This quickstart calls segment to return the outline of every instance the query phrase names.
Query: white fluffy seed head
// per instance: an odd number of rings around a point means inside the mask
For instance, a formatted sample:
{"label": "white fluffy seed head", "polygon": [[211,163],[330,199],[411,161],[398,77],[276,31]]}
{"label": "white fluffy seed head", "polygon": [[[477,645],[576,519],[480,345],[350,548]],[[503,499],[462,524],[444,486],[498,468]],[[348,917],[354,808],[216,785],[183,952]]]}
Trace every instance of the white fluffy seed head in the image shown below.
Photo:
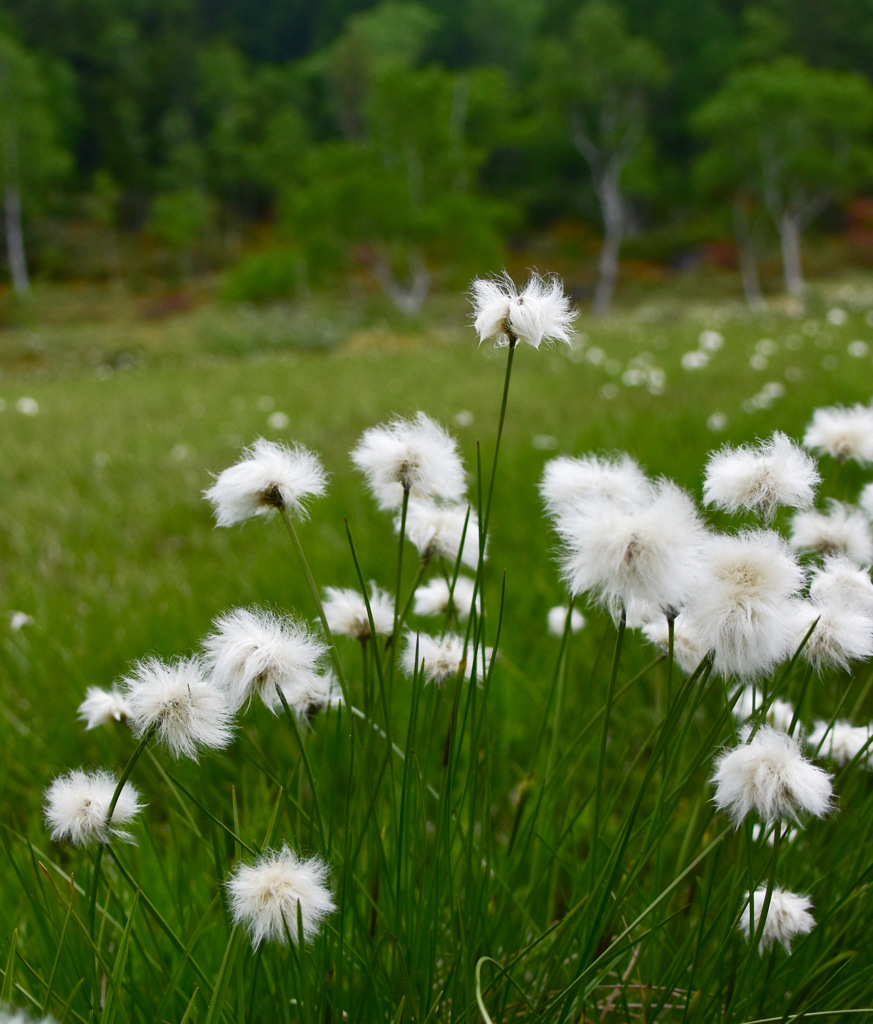
{"label": "white fluffy seed head", "polygon": [[818,603],[855,609],[873,616],[873,582],[867,569],[858,568],[854,561],[842,555],[825,556],[823,567],[812,574],[809,589],[809,597]]}
{"label": "white fluffy seed head", "polygon": [[[479,558],[479,528],[478,517],[467,504],[439,505],[429,501],[411,500],[408,506],[405,528],[407,538],[413,543],[422,559],[428,560],[434,557],[443,557],[453,564],[457,559],[463,538],[462,563],[472,569],[477,569]],[[394,523],[395,529],[399,532],[401,525],[401,517],[397,516]]]}
{"label": "white fluffy seed head", "polygon": [[557,526],[565,548],[562,560],[563,575],[573,595],[588,593],[617,617],[621,608],[627,609],[635,602],[675,614],[694,596],[701,582],[707,534],[690,496],[668,480],[651,485],[649,501],[636,506],[600,499],[577,503],[573,510],[562,516]]}
{"label": "white fluffy seed head", "polygon": [[124,697],[119,690],[115,687],[108,691],[96,686],[87,687],[85,700],[81,703],[78,709],[78,717],[85,722],[85,730],[90,730],[103,724],[126,721],[129,716],[129,710]]}
{"label": "white fluffy seed head", "polygon": [[808,508],[813,502],[815,489],[820,479],[814,460],[783,433],[775,432],[771,439],[760,442],[755,448],[726,446],[717,452],[712,453],[707,464],[704,485],[704,503],[734,513],[744,510],[755,512],[767,521],[772,519],[779,504],[799,508]]}
{"label": "white fluffy seed head", "polygon": [[600,498],[636,506],[646,502],[650,493],[650,483],[639,465],[628,454],[621,454],[614,457],[588,455],[576,458],[561,456],[546,462],[539,488],[541,497],[550,515],[560,518],[564,513],[571,513],[577,502]]}
{"label": "white fluffy seed head", "polygon": [[233,737],[232,724],[233,713],[225,691],[205,679],[200,661],[196,658],[184,658],[168,664],[153,657],[137,662],[132,673],[122,680],[123,695],[129,708],[131,725],[135,734],[140,737],[153,728],[159,741],[163,742],[174,756],[196,757],[201,748],[221,749],[229,745]]}
{"label": "white fluffy seed head", "polygon": [[763,724],[752,738],[732,749],[723,751],[716,760],[713,781],[716,787],[714,801],[718,809],[729,812],[736,828],[753,809],[767,823],[789,818],[797,821],[802,813],[822,818],[832,809],[831,777],[822,769],[813,764],[802,755],[799,742],[784,732]]}
{"label": "white fluffy seed head", "polygon": [[838,602],[834,604],[816,601],[797,601],[795,605],[797,614],[795,637],[797,647],[807,637],[800,654],[818,673],[827,669],[847,670],[852,661],[869,659],[873,653],[873,618],[865,611],[856,609]]}
{"label": "white fluffy seed head", "polygon": [[204,497],[212,503],[217,526],[229,526],[256,515],[266,515],[282,509],[301,518],[306,515],[306,498],[322,496],[326,492],[327,476],[317,456],[302,446],[291,447],[260,438],[251,447],[244,450],[241,461],[220,473],[212,486],[204,492]]}
{"label": "white fluffy seed head", "polygon": [[789,653],[794,640],[796,620],[792,600],[805,581],[804,573],[782,537],[770,530],[745,531],[737,536],[722,535],[713,538],[708,546],[706,578],[689,610],[689,616],[707,648],[714,651],[714,669],[721,674],[750,678],[771,672]]}
{"label": "white fluffy seed head", "polygon": [[864,465],[873,462],[873,408],[857,404],[853,407],[835,406],[816,409],[802,441],[805,447],[833,457],[842,461],[852,459]]}
{"label": "white fluffy seed head", "polygon": [[[368,638],[372,633],[366,603],[360,591],[349,588],[325,587],[324,592],[323,607],[330,629],[334,635],[342,635],[361,640]],[[393,628],[394,602],[390,594],[371,583],[369,602],[375,633],[384,635],[391,633]]]}
{"label": "white fluffy seed head", "polygon": [[76,845],[89,845],[95,842],[107,843],[114,838],[132,842],[130,834],[119,827],[130,821],[142,808],[137,790],[131,783],[125,783],[112,814],[111,820],[107,820],[110,805],[118,780],[112,773],[101,769],[90,773],[78,768],[55,778],[46,791],[44,812],[46,824],[51,830],[51,838],[55,841],[66,839]]}
{"label": "white fluffy seed head", "polygon": [[406,637],[407,643],[401,657],[401,662],[405,672],[411,677],[418,671],[423,674],[426,680],[442,685],[445,681],[457,675],[462,667],[468,668],[464,655],[464,640],[455,634],[447,633],[437,638],[421,633],[407,632]]}
{"label": "white fluffy seed head", "polygon": [[[808,896],[795,894],[775,886],[771,892],[769,905],[760,938],[759,953],[763,954],[778,941],[788,955],[791,951],[791,941],[795,936],[808,934],[814,926],[815,922],[811,914],[812,902]],[[766,902],[767,886],[762,884],[753,894],[747,895],[738,926],[748,942],[757,933]]]}
{"label": "white fluffy seed head", "polygon": [[520,294],[511,278],[505,273],[499,277],[473,280],[470,291],[474,323],[480,342],[492,338],[498,346],[525,342],[537,350],[543,342],[558,341],[571,343],[573,323],[577,315],[564,295],[562,283],[557,276],[551,275],[544,278],[533,273]]}
{"label": "white fluffy seed head", "polygon": [[867,518],[858,510],[847,504],[832,499],[827,502],[827,511],[811,510],[797,513],[792,517],[790,541],[794,549],[826,555],[843,554],[860,566],[870,564],[873,559],[873,538]]}
{"label": "white fluffy seed head", "polygon": [[400,509],[405,488],[412,499],[438,499],[449,502],[459,502],[466,492],[465,472],[454,440],[439,424],[420,411],[414,420],[398,419],[366,430],[351,455],[353,462],[365,474],[369,488],[382,509]]}
{"label": "white fluffy seed head", "polygon": [[870,725],[853,727],[847,720],[838,720],[834,722],[817,721],[813,730],[807,738],[807,743],[811,750],[816,751],[822,756],[830,758],[842,767],[863,753],[862,766],[869,769],[873,764],[873,750],[870,743],[873,738],[873,729]]}
{"label": "white fluffy seed head", "polygon": [[[450,590],[449,582],[441,577],[435,577],[426,584],[418,587],[414,593],[414,614],[426,616],[445,614],[449,609],[450,602],[460,620],[468,619],[473,602],[475,582],[467,576],[458,576],[455,582],[454,589]],[[477,593],[476,598],[477,608],[481,607],[481,601]]]}
{"label": "white fluffy seed head", "polygon": [[321,663],[327,650],[327,646],[302,623],[260,608],[235,608],[215,620],[214,629],[203,641],[204,659],[212,684],[224,694],[232,710],[236,711],[258,695],[271,710],[276,711],[281,704],[276,687],[281,687],[287,703],[293,708],[297,702],[298,692],[305,692],[313,686],[321,671]]}
{"label": "white fluffy seed head", "polygon": [[[337,909],[327,884],[328,866],[318,858],[302,859],[284,844],[280,850],[267,850],[251,865],[238,865],[226,883],[234,924],[245,926],[255,949],[265,940],[287,945],[289,939],[296,946],[312,942],[321,930],[324,920]],[[298,931],[298,911],[303,930],[302,941]]]}

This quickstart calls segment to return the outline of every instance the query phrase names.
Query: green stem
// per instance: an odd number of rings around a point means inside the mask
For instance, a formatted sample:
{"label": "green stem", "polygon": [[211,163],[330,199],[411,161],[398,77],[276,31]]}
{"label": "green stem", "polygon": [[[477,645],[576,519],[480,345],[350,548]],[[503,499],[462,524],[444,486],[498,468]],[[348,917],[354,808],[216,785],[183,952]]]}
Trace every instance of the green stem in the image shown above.
{"label": "green stem", "polygon": [[517,344],[517,339],[510,333],[509,348],[504,383],[492,469],[484,518],[480,531],[480,551],[484,552],[484,543],[487,536],[500,446],[506,413],[510,380],[514,354]]}
{"label": "green stem", "polygon": [[602,803],[603,781],[610,718],[626,622],[626,613],[624,607],[622,607],[619,619],[611,671],[604,710],[597,773],[594,808],[593,839],[591,855],[592,859],[592,879],[597,877],[596,868],[599,850]]}
{"label": "green stem", "polygon": [[313,806],[322,843],[324,845],[325,835],[315,779],[297,719],[290,707],[280,685],[276,683],[276,691],[295,736],[309,781],[313,800]]}
{"label": "green stem", "polygon": [[350,697],[340,656],[335,640],[327,620],[320,594],[316,584],[292,520],[284,506],[280,511],[288,533],[296,552],[315,603],[320,620],[329,644],[331,655],[346,705],[350,707]]}
{"label": "green stem", "polygon": [[[106,843],[110,841],[112,817],[123,789],[140,757],[157,729],[157,723],[147,729],[124,769],[113,793],[106,815]],[[96,905],[103,854],[105,843],[101,842],[96,853],[92,883],[92,890],[89,911],[89,933],[94,939],[96,916]]]}

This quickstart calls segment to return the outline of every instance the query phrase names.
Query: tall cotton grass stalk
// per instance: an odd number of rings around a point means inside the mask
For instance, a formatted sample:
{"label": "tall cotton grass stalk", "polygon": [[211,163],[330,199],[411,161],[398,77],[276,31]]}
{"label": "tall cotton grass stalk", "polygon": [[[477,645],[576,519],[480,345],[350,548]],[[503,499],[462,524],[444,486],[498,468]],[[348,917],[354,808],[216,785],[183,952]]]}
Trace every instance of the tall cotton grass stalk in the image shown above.
{"label": "tall cotton grass stalk", "polygon": [[292,519],[284,508],[281,511],[282,518],[301,566],[329,645],[329,650],[336,672],[345,704],[350,705],[350,696],[342,662],[324,607],[319,589],[316,583]]}
{"label": "tall cotton grass stalk", "polygon": [[597,877],[597,864],[599,860],[599,849],[603,792],[603,784],[608,736],[612,708],[626,625],[625,609],[620,609],[611,669],[607,688],[600,741],[595,788],[592,849],[592,879]]}

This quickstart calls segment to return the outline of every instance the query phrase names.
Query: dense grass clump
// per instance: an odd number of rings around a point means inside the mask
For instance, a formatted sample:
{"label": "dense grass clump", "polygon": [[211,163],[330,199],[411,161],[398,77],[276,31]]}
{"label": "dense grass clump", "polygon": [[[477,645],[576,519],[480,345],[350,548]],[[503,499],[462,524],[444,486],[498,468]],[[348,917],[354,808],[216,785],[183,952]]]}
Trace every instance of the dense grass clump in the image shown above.
{"label": "dense grass clump", "polygon": [[[209,342],[113,370],[59,352],[39,378],[20,371],[1,387],[5,486],[0,518],[3,809],[2,1002],[62,1021],[618,1021],[759,1022],[873,1013],[870,977],[871,677],[862,637],[873,632],[873,615],[858,596],[848,668],[830,658],[817,614],[763,674],[746,647],[734,661],[717,645],[689,656],[696,590],[683,576],[676,608],[636,608],[633,571],[569,597],[561,578],[595,580],[585,559],[612,557],[591,546],[585,500],[546,518],[538,489],[547,461],[590,454],[615,467],[629,451],[655,508],[669,494],[672,519],[651,534],[668,545],[681,508],[698,525],[701,566],[711,531],[721,531],[724,551],[765,529],[753,509],[699,511],[709,450],[769,438],[778,430],[799,443],[816,407],[870,402],[873,294],[848,283],[839,295],[814,299],[804,314],[652,307],[617,320],[579,324],[575,346],[493,349],[460,328],[394,347],[364,341],[323,352],[217,352]],[[420,509],[410,453],[400,459],[398,499],[375,500],[349,451],[384,454],[375,424],[403,447],[423,411],[451,432],[467,476],[437,497],[440,528]],[[787,562],[791,607],[824,601],[827,551],[790,551],[793,509],[774,506],[765,544]],[[217,530],[205,490],[220,513],[223,471],[266,453],[275,482],[255,486],[252,518]],[[816,503],[856,501],[873,470],[818,451]],[[182,712],[201,715],[200,689],[249,665],[251,680],[188,746]],[[278,483],[300,487],[301,446],[328,474],[297,503]],[[594,532],[631,529],[622,559],[644,542],[638,503]],[[76,719],[87,691],[119,682],[118,704],[94,702]],[[440,593],[455,595],[437,617],[425,613]],[[100,780],[99,800],[80,796],[89,778]],[[65,831],[70,802],[88,813]],[[674,558],[690,558],[687,522]],[[851,565],[861,596],[869,567]],[[753,763],[757,790],[734,767]],[[45,790],[59,798],[45,822]],[[571,629],[573,604],[588,623]]]}

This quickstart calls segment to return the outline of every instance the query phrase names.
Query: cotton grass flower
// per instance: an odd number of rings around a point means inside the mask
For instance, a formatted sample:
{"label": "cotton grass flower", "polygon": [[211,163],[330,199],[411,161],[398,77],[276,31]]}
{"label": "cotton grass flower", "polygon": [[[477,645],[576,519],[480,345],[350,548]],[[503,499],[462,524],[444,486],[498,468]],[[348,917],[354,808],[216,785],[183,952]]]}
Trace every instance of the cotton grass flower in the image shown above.
{"label": "cotton grass flower", "polygon": [[[415,589],[413,610],[416,615],[429,616],[447,613],[451,605],[460,620],[468,619],[473,603],[475,584],[473,580],[465,576],[458,576],[454,583],[454,588],[450,589],[449,582],[440,576]],[[481,600],[477,594],[476,602],[477,608],[481,607]]]}
{"label": "cotton grass flower", "polygon": [[[325,587],[324,592],[323,609],[332,634],[346,636],[361,640],[369,638],[372,634],[366,603],[360,591],[349,588]],[[390,594],[371,583],[369,602],[375,633],[384,635],[393,632],[394,602]]]}
{"label": "cotton grass flower", "polygon": [[129,709],[124,697],[118,689],[114,687],[109,691],[96,686],[87,688],[85,700],[78,707],[78,717],[86,723],[86,731],[111,722],[123,722],[129,717]]}
{"label": "cotton grass flower", "polygon": [[[772,890],[766,916],[760,936],[759,952],[762,954],[777,942],[781,943],[787,955],[791,953],[791,940],[797,936],[808,934],[816,924],[809,911],[813,904],[808,896],[791,893],[776,886]],[[759,931],[761,917],[767,900],[767,885],[762,885],[752,894],[748,894],[738,926],[747,941]]]}
{"label": "cotton grass flower", "polygon": [[[427,561],[435,557],[443,557],[454,565],[460,552],[461,562],[469,568],[477,569],[480,550],[478,516],[466,505],[438,505],[432,502],[415,500],[409,502],[406,521],[406,536],[417,549],[422,560]],[[393,524],[399,533],[402,518],[398,516]]]}
{"label": "cotton grass flower", "polygon": [[327,477],[318,457],[303,446],[290,447],[260,438],[251,447],[244,450],[242,460],[219,475],[212,486],[204,492],[204,497],[212,503],[217,525],[222,527],[236,524],[256,515],[268,515],[280,510],[299,517],[306,516],[306,499],[323,495],[326,491]]}
{"label": "cotton grass flower", "polygon": [[873,653],[873,618],[867,613],[840,603],[828,604],[815,601],[796,602],[796,642],[798,646],[807,637],[800,654],[818,673],[827,669],[847,670],[852,661],[869,659]]}
{"label": "cotton grass flower", "polygon": [[564,544],[562,572],[572,594],[590,593],[593,599],[606,606],[615,617],[635,600],[674,615],[694,595],[700,584],[706,532],[690,496],[668,480],[651,485],[648,501],[637,506],[602,499],[581,503],[558,519],[556,528]]}
{"label": "cotton grass flower", "polygon": [[19,610],[14,610],[9,613],[9,627],[11,631],[18,632],[27,627],[34,626],[35,620],[31,615]]}
{"label": "cotton grass flower", "polygon": [[823,567],[812,575],[809,587],[809,597],[819,604],[852,608],[873,616],[873,583],[868,570],[859,568],[852,560],[841,555],[825,556]]}
{"label": "cotton grass flower", "polygon": [[804,435],[803,442],[805,447],[833,457],[841,461],[852,459],[863,465],[873,462],[873,408],[857,404],[849,408],[839,405],[815,410],[812,419]]}
{"label": "cotton grass flower", "polygon": [[353,462],[365,475],[369,487],[381,509],[398,509],[402,506],[404,490],[414,499],[438,499],[449,502],[459,502],[466,492],[465,472],[454,440],[439,424],[421,411],[414,420],[398,419],[366,430],[351,455]]}
{"label": "cotton grass flower", "polygon": [[95,842],[109,843],[113,838],[131,842],[132,836],[120,827],[133,819],[142,808],[137,790],[131,783],[124,784],[109,820],[109,808],[119,780],[111,773],[102,769],[89,773],[78,768],[55,778],[47,789],[44,812],[46,824],[51,830],[51,837],[53,841],[68,840],[75,845],[86,846]]}
{"label": "cotton grass flower", "polygon": [[858,565],[869,565],[873,559],[873,538],[867,518],[859,510],[831,498],[828,502],[827,511],[813,510],[797,513],[792,517],[790,541],[794,549],[826,555],[844,554]]}
{"label": "cotton grass flower", "polygon": [[802,755],[799,742],[791,735],[763,724],[754,736],[732,749],[723,751],[716,760],[713,781],[716,787],[714,802],[717,808],[728,812],[736,828],[753,809],[768,824],[788,817],[798,822],[800,813],[807,813],[821,819],[832,809],[832,790],[830,776],[822,769],[814,765]]}
{"label": "cotton grass flower", "polygon": [[621,454],[614,457],[602,457],[595,455],[588,455],[576,458],[559,457],[546,462],[539,488],[541,497],[549,513],[554,516],[570,513],[580,500],[602,498],[619,503],[623,502],[635,506],[644,502],[650,494],[650,483],[639,465],[628,454]]}
{"label": "cotton grass flower", "polygon": [[473,307],[474,326],[481,342],[492,338],[498,346],[513,345],[522,340],[537,350],[543,342],[560,341],[571,344],[572,326],[577,314],[571,309],[569,301],[564,295],[561,280],[554,275],[543,278],[533,273],[520,294],[511,278],[505,273],[500,277],[474,280],[471,286],[470,296]]}
{"label": "cotton grass flower", "polygon": [[[289,939],[296,946],[312,942],[321,930],[325,919],[337,909],[327,884],[328,866],[317,857],[302,859],[284,843],[280,850],[266,849],[253,865],[239,865],[226,882],[231,914],[235,924],[245,926],[255,949],[265,940],[287,945]],[[302,940],[298,932],[298,912],[303,931]]]}
{"label": "cotton grass flower", "polygon": [[[436,682],[439,686],[463,670],[466,678],[471,679],[474,669],[471,644],[465,656],[465,647],[463,638],[453,633],[447,633],[437,638],[432,637],[427,634],[408,632],[406,636],[407,643],[400,660],[405,672],[411,677],[420,672],[428,682]],[[487,648],[479,648],[479,663],[475,668],[480,681],[484,676],[494,651]]]}
{"label": "cotton grass flower", "polygon": [[232,741],[232,710],[224,691],[204,678],[202,665],[197,658],[183,658],[171,663],[165,663],[155,658],[148,658],[137,663],[132,673],[122,680],[123,695],[128,706],[132,728],[136,736],[141,737],[153,729],[159,741],[164,743],[175,757],[186,756],[195,759],[200,748],[223,749]]}
{"label": "cotton grass flower", "polygon": [[808,508],[813,502],[815,489],[820,479],[814,460],[783,433],[777,431],[771,439],[759,443],[756,448],[726,446],[717,452],[711,453],[706,469],[703,494],[705,505],[713,505],[730,513],[746,510],[755,512],[767,521],[772,519],[778,506],[783,505],[798,508]]}
{"label": "cotton grass flower", "polygon": [[714,670],[721,674],[749,678],[769,673],[788,656],[795,634],[796,619],[791,601],[805,581],[805,575],[784,540],[774,531],[758,530],[744,532],[735,536],[723,535],[712,538],[707,548],[706,582],[698,591],[689,617],[701,635],[703,644],[714,652]]}
{"label": "cotton grass flower", "polygon": [[302,623],[260,608],[235,608],[215,620],[214,629],[203,641],[205,664],[212,677],[212,684],[225,695],[231,709],[235,711],[246,705],[257,695],[274,713],[282,705],[276,688],[281,689],[287,703],[293,707],[298,701],[298,695],[316,686],[327,646]]}
{"label": "cotton grass flower", "polygon": [[811,749],[843,766],[852,761],[864,751],[866,756],[862,759],[862,765],[869,769],[873,763],[873,752],[870,747],[873,730],[870,726],[853,726],[847,720],[838,720],[834,722],[817,721],[813,730],[807,738],[807,744]]}

